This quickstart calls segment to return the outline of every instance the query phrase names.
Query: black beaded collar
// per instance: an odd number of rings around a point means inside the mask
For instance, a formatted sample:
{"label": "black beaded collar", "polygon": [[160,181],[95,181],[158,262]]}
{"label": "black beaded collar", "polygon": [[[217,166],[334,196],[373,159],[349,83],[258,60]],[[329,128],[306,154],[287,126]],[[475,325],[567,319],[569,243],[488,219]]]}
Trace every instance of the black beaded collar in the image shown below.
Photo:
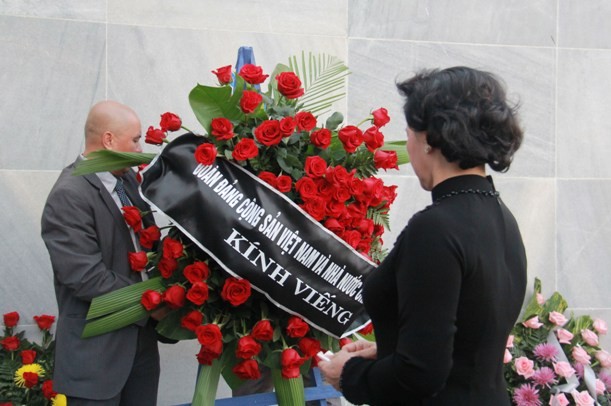
{"label": "black beaded collar", "polygon": [[432,206],[438,205],[442,201],[448,198],[459,195],[464,194],[477,194],[482,195],[488,197],[497,197],[501,194],[498,191],[494,190],[467,189],[460,189],[462,190],[455,191],[442,195],[438,197],[433,201]]}
{"label": "black beaded collar", "polygon": [[467,194],[479,195],[487,197],[497,197],[500,195],[498,191],[496,191],[491,177],[484,177],[476,175],[463,175],[447,179],[435,186],[431,192],[433,202],[422,211],[425,211],[438,205],[443,201],[449,198],[460,195]]}

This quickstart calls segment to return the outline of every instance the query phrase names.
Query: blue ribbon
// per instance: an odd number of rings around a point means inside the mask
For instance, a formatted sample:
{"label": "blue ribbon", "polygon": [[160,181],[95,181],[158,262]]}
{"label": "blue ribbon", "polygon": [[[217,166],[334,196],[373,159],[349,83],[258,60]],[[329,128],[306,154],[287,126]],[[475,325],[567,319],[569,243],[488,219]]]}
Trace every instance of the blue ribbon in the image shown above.
{"label": "blue ribbon", "polygon": [[[256,65],[255,60],[253,48],[245,46],[241,46],[238,51],[237,59],[235,67],[236,75],[245,64],[251,64]],[[236,83],[236,79],[234,75],[234,79],[232,84],[232,88],[235,88]],[[258,84],[253,86],[260,92],[260,86]]]}

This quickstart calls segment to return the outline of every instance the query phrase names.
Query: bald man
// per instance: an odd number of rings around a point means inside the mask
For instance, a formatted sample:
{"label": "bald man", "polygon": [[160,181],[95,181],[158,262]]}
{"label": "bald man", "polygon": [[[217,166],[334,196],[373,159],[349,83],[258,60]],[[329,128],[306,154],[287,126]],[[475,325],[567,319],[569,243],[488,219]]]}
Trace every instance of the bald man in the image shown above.
{"label": "bald man", "polygon": [[[127,253],[140,250],[137,240],[123,218],[120,199],[115,188],[119,178],[122,180],[131,204],[143,210],[150,210],[138,193],[134,172],[129,168],[109,172],[78,176],[72,175],[75,164],[94,151],[102,149],[124,152],[140,152],[141,124],[137,115],[131,108],[113,101],[103,101],[91,107],[85,126],[85,151],[75,162],[63,170],[48,197],[42,216],[42,237],[48,249],[54,274],[54,283],[59,312],[56,335],[54,390],[67,396],[69,406],[94,405],[139,405],[148,406],[156,404],[159,375],[159,358],[156,335],[152,321],[147,318],[119,330],[91,338],[81,338],[91,300],[101,295],[141,281],[143,276],[130,270]],[[154,223],[150,214],[144,218],[144,228]]]}

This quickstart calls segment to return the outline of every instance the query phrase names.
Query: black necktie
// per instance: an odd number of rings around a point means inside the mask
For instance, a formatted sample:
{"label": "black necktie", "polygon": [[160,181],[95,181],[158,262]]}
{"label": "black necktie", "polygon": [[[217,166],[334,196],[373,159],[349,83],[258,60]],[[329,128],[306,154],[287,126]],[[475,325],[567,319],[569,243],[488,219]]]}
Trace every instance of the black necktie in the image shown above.
{"label": "black necktie", "polygon": [[130,202],[125,190],[124,186],[123,181],[121,178],[117,178],[117,184],[116,182],[115,190],[117,194],[122,205],[123,206],[131,206],[131,202]]}

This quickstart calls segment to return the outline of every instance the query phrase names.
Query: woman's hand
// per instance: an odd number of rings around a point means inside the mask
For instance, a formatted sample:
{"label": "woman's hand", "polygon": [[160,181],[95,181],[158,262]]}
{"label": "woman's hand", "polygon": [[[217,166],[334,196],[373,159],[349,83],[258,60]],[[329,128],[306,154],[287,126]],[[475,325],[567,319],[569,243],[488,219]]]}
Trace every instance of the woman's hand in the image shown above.
{"label": "woman's hand", "polygon": [[339,384],[342,371],[345,364],[350,358],[357,356],[371,359],[375,359],[377,356],[377,348],[375,343],[359,340],[345,346],[338,352],[331,357],[330,361],[318,360],[318,366],[324,376],[326,382],[333,386],[337,390],[342,391]]}

